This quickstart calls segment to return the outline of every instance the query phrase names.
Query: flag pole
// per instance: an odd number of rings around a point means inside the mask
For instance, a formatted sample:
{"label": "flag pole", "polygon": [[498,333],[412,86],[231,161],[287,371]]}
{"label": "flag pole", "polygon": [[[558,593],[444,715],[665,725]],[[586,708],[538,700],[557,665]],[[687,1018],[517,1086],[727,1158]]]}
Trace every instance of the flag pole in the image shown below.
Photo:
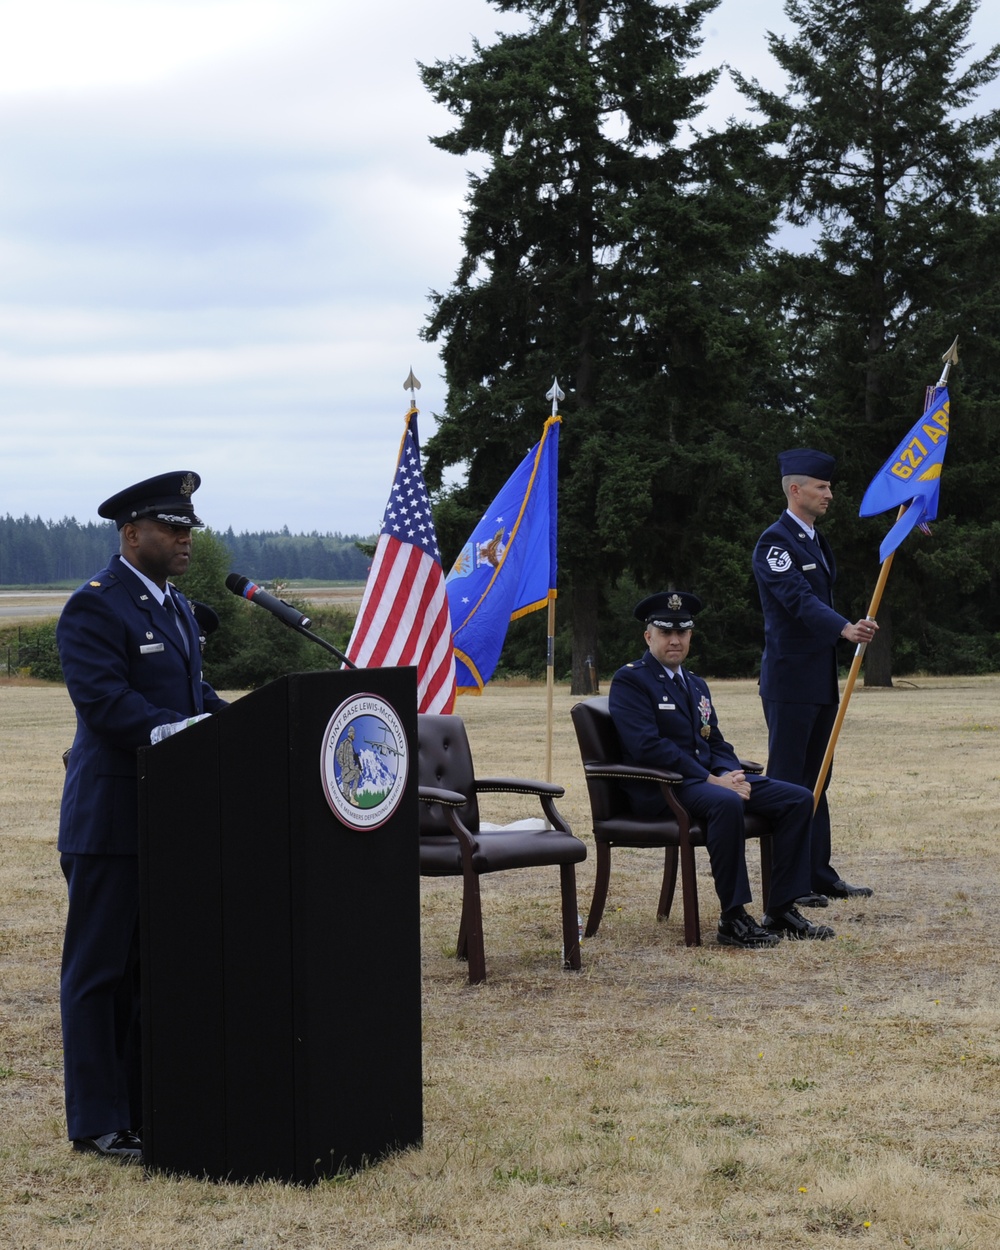
{"label": "flag pole", "polygon": [[[553,730],[554,726],[554,647],[555,625],[555,591],[551,585],[548,589],[546,666],[546,761],[545,781],[552,783]],[[558,404],[565,396],[555,376],[552,385],[545,397],[551,400],[551,417],[558,417]]]}
{"label": "flag pole", "polygon": [[[825,752],[813,793],[815,812],[821,799],[847,709],[868,643],[860,642],[857,646],[846,682],[844,692]],[[896,551],[891,551],[882,564],[866,616],[869,621],[875,621]],[[952,365],[958,362],[957,336],[942,358],[943,370],[936,385],[927,389],[924,412],[928,411],[932,404],[937,390],[946,385]],[[902,504],[895,520],[900,519],[906,510],[906,505]]]}

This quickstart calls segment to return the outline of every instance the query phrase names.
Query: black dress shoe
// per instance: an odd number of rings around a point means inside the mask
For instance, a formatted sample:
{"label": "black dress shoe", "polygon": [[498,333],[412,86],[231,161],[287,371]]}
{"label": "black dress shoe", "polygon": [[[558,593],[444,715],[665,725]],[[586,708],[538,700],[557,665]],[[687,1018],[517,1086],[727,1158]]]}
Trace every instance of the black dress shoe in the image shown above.
{"label": "black dress shoe", "polygon": [[119,1130],[119,1131],[94,1137],[75,1139],[73,1143],[73,1149],[80,1152],[92,1153],[126,1163],[141,1162],[142,1154],[142,1145],[139,1136],[131,1130]]}
{"label": "black dress shoe", "polygon": [[834,930],[827,925],[814,925],[801,915],[795,907],[791,906],[777,912],[765,914],[762,921],[762,926],[766,931],[795,940],[807,939],[818,940],[826,940],[835,937]]}
{"label": "black dress shoe", "polygon": [[752,916],[744,910],[741,914],[729,919],[720,919],[718,926],[717,943],[747,949],[777,946],[780,941],[780,935],[772,933],[758,925]]}
{"label": "black dress shoe", "polygon": [[872,887],[852,885],[839,878],[827,891],[829,897],[840,898],[870,897],[874,894]]}
{"label": "black dress shoe", "polygon": [[826,908],[829,904],[828,897],[824,894],[815,892],[811,892],[794,900],[797,907],[820,908]]}

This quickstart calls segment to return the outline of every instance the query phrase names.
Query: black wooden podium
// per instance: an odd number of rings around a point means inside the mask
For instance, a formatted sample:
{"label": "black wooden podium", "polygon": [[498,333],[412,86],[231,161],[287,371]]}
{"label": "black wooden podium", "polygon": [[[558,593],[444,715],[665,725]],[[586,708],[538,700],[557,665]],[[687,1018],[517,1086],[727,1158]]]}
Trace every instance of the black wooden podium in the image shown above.
{"label": "black wooden podium", "polygon": [[[140,754],[140,823],[144,1156],[147,1167],[220,1179],[246,1180],[264,1177],[307,1183],[373,1161],[391,1150],[420,1143],[422,1133],[416,700],[413,668],[300,674],[282,678]],[[327,796],[338,732],[331,718],[388,706],[397,715],[397,738],[375,718],[363,715],[353,741],[382,772],[403,776],[388,817],[360,830],[344,822]],[[336,796],[349,821],[356,816],[345,779]]]}

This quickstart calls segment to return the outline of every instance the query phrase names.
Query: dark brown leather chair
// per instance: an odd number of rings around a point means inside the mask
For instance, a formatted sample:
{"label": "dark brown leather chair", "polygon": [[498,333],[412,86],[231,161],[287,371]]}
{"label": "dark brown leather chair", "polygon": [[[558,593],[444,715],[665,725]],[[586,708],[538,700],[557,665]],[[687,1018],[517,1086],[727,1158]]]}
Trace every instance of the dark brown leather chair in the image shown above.
{"label": "dark brown leather chair", "polygon": [[[581,967],[575,865],[586,858],[586,845],[575,837],[554,804],[565,789],[549,783],[511,778],[476,778],[465,724],[459,716],[424,714],[418,716],[420,824],[420,873],[426,876],[462,876],[463,900],[457,947],[458,958],[468,958],[470,985],[483,981],[486,977],[479,878],[484,873],[558,864],[561,887],[564,967],[577,970]],[[478,795],[490,792],[520,794],[537,798],[552,829],[480,830]]]}
{"label": "dark brown leather chair", "polygon": [[[697,819],[690,816],[677,796],[677,788],[683,777],[675,773],[623,764],[619,738],[610,714],[607,697],[598,697],[576,704],[571,711],[583,763],[591,805],[597,856],[595,887],[584,936],[596,935],[605,907],[610,879],[611,851],[614,846],[664,848],[664,870],[657,910],[658,921],[669,917],[676,883],[679,859],[681,872],[685,943],[689,946],[701,944],[700,924],[694,848],[705,845],[704,829]],[[654,819],[634,815],[620,782],[624,779],[659,782],[672,815]],[[762,887],[765,910],[770,881],[771,856],[770,823],[762,817],[746,814],[746,836],[760,838]],[[761,765],[740,761],[746,773],[761,772]]]}

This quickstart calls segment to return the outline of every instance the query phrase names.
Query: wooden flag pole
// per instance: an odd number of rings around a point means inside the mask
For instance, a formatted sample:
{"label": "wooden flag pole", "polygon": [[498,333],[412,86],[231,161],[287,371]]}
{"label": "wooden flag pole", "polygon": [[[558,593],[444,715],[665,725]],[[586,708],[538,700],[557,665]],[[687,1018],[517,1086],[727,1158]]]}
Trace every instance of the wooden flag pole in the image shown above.
{"label": "wooden flag pole", "polygon": [[[819,804],[830,769],[841,729],[867,644],[858,643],[836,719],[834,723],[814,789],[814,813]],[[875,621],[895,553],[893,550],[882,563],[879,576],[867,614],[867,620]],[[938,389],[946,385],[951,366],[958,361],[957,336],[942,358],[943,371],[935,387],[928,388],[924,412],[928,411]],[[905,504],[900,506],[897,516],[897,522],[907,509]]]}
{"label": "wooden flag pole", "polygon": [[[837,742],[865,651],[868,644],[858,643],[846,683],[844,692],[825,752],[813,794],[814,802],[814,813],[818,806],[831,765]],[[895,553],[891,552],[882,563],[879,575],[867,613],[867,620],[875,621]],[[900,507],[897,519],[903,515],[906,505]]]}
{"label": "wooden flag pole", "polygon": [[[547,622],[546,688],[546,762],[545,781],[552,783],[553,729],[554,725],[554,680],[555,588],[550,585],[548,595]],[[551,417],[558,417],[558,404],[565,397],[555,376],[552,385],[545,397],[551,400]]]}

